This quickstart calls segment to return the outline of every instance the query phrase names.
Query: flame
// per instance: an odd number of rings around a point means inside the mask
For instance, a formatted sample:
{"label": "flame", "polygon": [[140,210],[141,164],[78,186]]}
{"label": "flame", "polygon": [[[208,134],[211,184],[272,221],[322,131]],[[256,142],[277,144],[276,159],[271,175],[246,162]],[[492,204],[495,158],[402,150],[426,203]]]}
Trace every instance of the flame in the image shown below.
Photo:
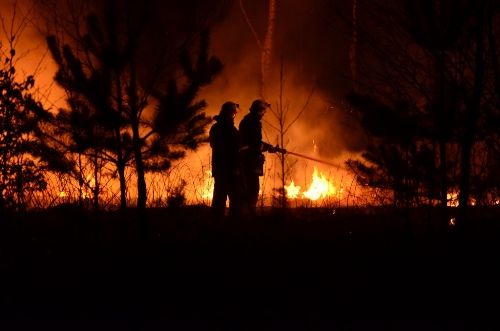
{"label": "flame", "polygon": [[296,199],[300,197],[315,201],[319,199],[324,198],[335,196],[339,196],[343,193],[343,189],[338,190],[331,181],[330,182],[326,176],[318,171],[317,167],[314,167],[311,183],[309,186],[308,190],[300,194],[301,187],[296,185],[292,179],[291,183],[287,186],[285,186],[286,193],[288,198],[292,199]]}
{"label": "flame", "polygon": [[336,194],[336,189],[334,185],[328,181],[328,179],[321,173],[319,173],[317,167],[314,167],[312,181],[307,191],[303,193],[303,196],[309,199],[314,201],[329,196]]}
{"label": "flame", "polygon": [[95,177],[94,178],[93,174],[89,174],[86,178],[87,183],[88,181],[88,185],[90,188],[94,188],[96,184]]}
{"label": "flame", "polygon": [[60,191],[58,195],[60,198],[63,198],[67,196],[66,192],[64,191]]}
{"label": "flame", "polygon": [[205,173],[203,185],[200,190],[202,199],[204,199],[211,200],[213,196],[214,186],[214,179],[213,179],[211,170],[206,170]]}
{"label": "flame", "polygon": [[448,199],[447,206],[450,207],[457,207],[459,206],[458,193],[459,192],[450,192],[452,193],[447,193],[447,201]]}
{"label": "flame", "polygon": [[[447,206],[450,207],[458,207],[459,205],[459,191],[453,191],[449,193],[447,193]],[[468,201],[471,206],[476,206],[477,202],[475,198],[473,197],[469,197]]]}
{"label": "flame", "polygon": [[295,199],[298,198],[300,191],[301,187],[300,186],[296,186],[293,180],[292,180],[290,184],[287,186],[285,186],[286,196],[291,199]]}

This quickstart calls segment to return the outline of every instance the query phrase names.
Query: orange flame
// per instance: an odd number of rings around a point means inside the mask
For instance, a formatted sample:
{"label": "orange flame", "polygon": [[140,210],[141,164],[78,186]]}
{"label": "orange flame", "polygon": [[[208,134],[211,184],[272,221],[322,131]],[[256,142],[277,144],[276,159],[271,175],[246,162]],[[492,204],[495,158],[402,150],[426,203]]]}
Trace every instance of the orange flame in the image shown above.
{"label": "orange flame", "polygon": [[285,186],[286,196],[291,199],[295,199],[299,197],[300,190],[301,188],[300,186],[296,186],[293,180],[292,180],[290,184],[287,186]]}
{"label": "orange flame", "polygon": [[207,170],[205,173],[203,185],[200,190],[202,199],[211,200],[213,196],[214,186],[214,179],[213,179],[211,170]]}
{"label": "orange flame", "polygon": [[328,179],[321,173],[319,173],[317,167],[314,167],[312,181],[307,191],[303,193],[303,196],[309,199],[314,201],[323,198],[337,194],[336,193],[336,189],[334,185],[328,181]]}
{"label": "orange flame", "polygon": [[459,206],[459,202],[458,197],[459,193],[457,192],[450,192],[452,193],[447,193],[447,201],[448,199],[447,206],[450,207],[457,207]]}
{"label": "orange flame", "polygon": [[292,199],[296,199],[302,197],[314,201],[326,198],[335,196],[340,197],[343,192],[342,187],[340,190],[322,173],[318,171],[317,167],[314,167],[311,183],[309,186],[308,190],[300,194],[301,187],[296,185],[292,179],[291,183],[287,186],[285,186],[286,193],[288,198]]}

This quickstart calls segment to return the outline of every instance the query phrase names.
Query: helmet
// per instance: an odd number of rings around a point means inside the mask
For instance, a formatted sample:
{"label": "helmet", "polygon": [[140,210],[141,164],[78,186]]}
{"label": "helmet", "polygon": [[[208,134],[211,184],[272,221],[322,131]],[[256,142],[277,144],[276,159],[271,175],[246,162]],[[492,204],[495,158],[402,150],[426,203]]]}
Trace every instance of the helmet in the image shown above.
{"label": "helmet", "polygon": [[239,104],[230,101],[226,101],[222,106],[219,115],[219,117],[230,118],[237,113],[239,106]]}
{"label": "helmet", "polygon": [[255,112],[269,108],[271,105],[263,100],[261,99],[257,99],[253,101],[251,106],[250,109],[251,112]]}

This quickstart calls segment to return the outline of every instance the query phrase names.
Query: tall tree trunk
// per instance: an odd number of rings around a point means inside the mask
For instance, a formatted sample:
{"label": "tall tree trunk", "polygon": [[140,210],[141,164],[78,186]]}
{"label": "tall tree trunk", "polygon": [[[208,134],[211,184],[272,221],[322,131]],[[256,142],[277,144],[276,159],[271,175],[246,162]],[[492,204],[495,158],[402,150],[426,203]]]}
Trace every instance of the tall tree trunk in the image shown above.
{"label": "tall tree trunk", "polygon": [[[279,119],[278,117],[279,123],[279,140],[280,148],[284,149],[284,145],[285,125],[284,119],[285,111],[283,103],[283,93],[285,81],[284,80],[284,61],[282,56],[280,67],[280,82],[279,107],[278,111]],[[285,169],[285,163],[286,161],[284,152],[279,157],[281,169],[281,196],[280,207],[284,208],[286,204],[286,193],[285,186],[286,182]]]}
{"label": "tall tree trunk", "polygon": [[[122,141],[120,129],[120,125],[118,123],[115,130],[115,134],[117,143],[117,160],[116,164],[119,177],[120,189],[120,208],[123,212],[127,208],[126,193],[126,186],[125,169],[126,163],[123,154]],[[122,103],[123,97],[121,88],[121,78],[120,74],[117,70],[115,73],[115,86],[117,97],[117,104],[118,114],[120,118],[122,115],[123,104]]]}
{"label": "tall tree trunk", "polygon": [[493,74],[494,90],[496,94],[496,98],[499,99],[500,97],[500,67],[499,58],[497,54],[497,49],[496,38],[494,28],[494,12],[492,8],[492,1],[488,2],[487,12],[488,14],[486,18],[486,30],[488,41],[489,46],[492,69]]}
{"label": "tall tree trunk", "polygon": [[5,210],[6,206],[6,197],[4,196],[4,192],[7,188],[7,181],[8,183],[7,174],[7,154],[8,150],[9,149],[5,148],[3,150],[1,162],[1,172],[0,193],[0,211],[1,211]]}
{"label": "tall tree trunk", "polygon": [[132,59],[131,68],[131,76],[129,96],[131,107],[131,113],[132,117],[131,121],[133,137],[132,136],[133,149],[136,167],[137,183],[137,208],[141,211],[145,210],[147,198],[147,191],[145,179],[145,170],[142,152],[142,144],[139,129],[139,120],[140,116],[138,108],[137,88],[135,70],[135,66]]}
{"label": "tall tree trunk", "polygon": [[83,199],[84,181],[83,177],[82,160],[82,154],[80,153],[78,153],[78,180],[79,198],[78,202],[80,207],[83,207],[84,205]]}
{"label": "tall tree trunk", "polygon": [[242,0],[239,1],[239,2],[242,13],[251,31],[254,36],[258,46],[261,50],[261,66],[260,79],[261,77],[260,85],[259,94],[261,98],[266,98],[265,93],[265,86],[267,81],[269,69],[271,61],[272,47],[273,40],[274,28],[276,17],[276,0],[269,0],[268,14],[267,19],[266,33],[264,37],[264,42],[261,41],[247,14],[243,4]]}
{"label": "tall tree trunk", "polygon": [[144,165],[142,157],[141,144],[141,140],[139,134],[139,125],[137,120],[133,125],[133,148],[135,160],[137,179],[137,195],[138,193],[137,202],[137,208],[141,211],[145,210],[146,206],[147,196],[147,191],[145,179],[145,172]]}
{"label": "tall tree trunk", "polygon": [[127,206],[126,195],[126,185],[125,170],[125,166],[124,161],[119,159],[117,163],[117,169],[119,177],[120,189],[120,210],[122,211],[126,210]]}
{"label": "tall tree trunk", "polygon": [[98,178],[99,172],[99,167],[98,152],[96,148],[95,150],[93,163],[94,161],[94,187],[93,191],[94,209],[95,211],[99,210],[99,182]]}
{"label": "tall tree trunk", "polygon": [[460,183],[459,206],[459,222],[461,226],[465,225],[470,191],[471,161],[472,149],[474,145],[475,126],[478,118],[481,98],[483,92],[485,64],[484,61],[484,45],[483,36],[484,10],[483,6],[478,5],[476,35],[475,63],[474,74],[474,82],[472,94],[470,101],[466,104],[465,131],[461,144],[462,151],[461,156],[461,174]]}
{"label": "tall tree trunk", "polygon": [[276,0],[269,0],[269,8],[267,20],[267,26],[266,33],[262,47],[261,58],[261,85],[260,96],[265,99],[265,85],[267,81],[269,69],[271,61],[272,48],[273,40],[274,28],[276,17]]}
{"label": "tall tree trunk", "polygon": [[446,224],[447,220],[447,204],[448,200],[447,196],[448,192],[447,167],[446,168],[447,156],[446,148],[449,132],[447,121],[449,115],[446,108],[445,101],[445,58],[445,54],[442,50],[437,53],[438,67],[438,99],[438,124],[439,122],[438,130],[442,130],[439,134],[439,153],[440,165],[439,169],[440,177],[440,200],[441,220],[441,224]]}
{"label": "tall tree trunk", "polygon": [[357,0],[352,0],[352,30],[351,41],[349,49],[349,58],[351,73],[351,78],[352,82],[351,85],[353,91],[357,91],[357,53],[358,35],[357,12]]}
{"label": "tall tree trunk", "polygon": [[[285,163],[286,162],[285,155],[286,154],[282,153],[279,158],[280,159],[281,167],[281,208],[285,208],[286,206],[286,193],[285,186],[286,182]],[[284,137],[282,133],[280,133],[280,148],[284,150]]]}
{"label": "tall tree trunk", "polygon": [[[145,170],[142,151],[142,143],[139,130],[140,124],[141,111],[139,108],[139,100],[137,79],[135,61],[135,54],[131,54],[129,63],[130,71],[130,77],[128,95],[129,101],[132,131],[133,136],[132,137],[133,151],[135,160],[137,180],[137,207],[141,215],[146,208],[147,196],[147,189],[145,179]],[[127,31],[129,40],[133,43],[136,42],[136,32],[130,20],[131,8],[127,7]]]}
{"label": "tall tree trunk", "polygon": [[461,144],[461,159],[460,170],[461,174],[460,179],[459,204],[459,209],[458,220],[461,226],[466,222],[466,218],[468,206],[468,202],[470,194],[470,185],[471,163],[471,155],[473,143],[472,130],[468,128],[468,132],[464,134]]}
{"label": "tall tree trunk", "polygon": [[439,169],[440,179],[440,202],[441,218],[441,222],[445,223],[447,220],[447,196],[448,184],[447,175],[446,160],[447,156],[446,149],[446,142],[442,138],[439,142],[439,153],[440,165]]}
{"label": "tall tree trunk", "polygon": [[16,170],[16,194],[17,198],[16,205],[18,211],[22,212],[26,211],[26,207],[24,189],[24,176],[22,168],[22,160],[21,163],[17,166],[19,166]]}
{"label": "tall tree trunk", "polygon": [[4,205],[5,205],[3,193],[3,188],[1,184],[0,187],[0,216],[3,211],[5,207]]}

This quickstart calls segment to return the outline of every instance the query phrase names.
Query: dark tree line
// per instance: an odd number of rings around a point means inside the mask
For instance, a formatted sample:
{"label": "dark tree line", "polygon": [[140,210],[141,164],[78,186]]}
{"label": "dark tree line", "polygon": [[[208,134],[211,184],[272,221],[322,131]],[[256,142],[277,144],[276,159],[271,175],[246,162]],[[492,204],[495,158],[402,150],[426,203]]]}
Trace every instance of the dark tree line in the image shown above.
{"label": "dark tree line", "polygon": [[446,219],[450,192],[458,192],[459,212],[460,220],[465,220],[470,204],[489,204],[498,198],[498,178],[497,171],[500,160],[498,145],[498,120],[500,100],[499,87],[499,8],[495,1],[409,1],[404,0],[395,2],[375,1],[358,1],[358,9],[366,15],[358,19],[358,49],[356,61],[358,72],[356,87],[347,97],[353,111],[367,134],[367,147],[362,160],[350,161],[360,180],[365,184],[393,191],[393,201],[396,206],[441,205],[443,219]]}

